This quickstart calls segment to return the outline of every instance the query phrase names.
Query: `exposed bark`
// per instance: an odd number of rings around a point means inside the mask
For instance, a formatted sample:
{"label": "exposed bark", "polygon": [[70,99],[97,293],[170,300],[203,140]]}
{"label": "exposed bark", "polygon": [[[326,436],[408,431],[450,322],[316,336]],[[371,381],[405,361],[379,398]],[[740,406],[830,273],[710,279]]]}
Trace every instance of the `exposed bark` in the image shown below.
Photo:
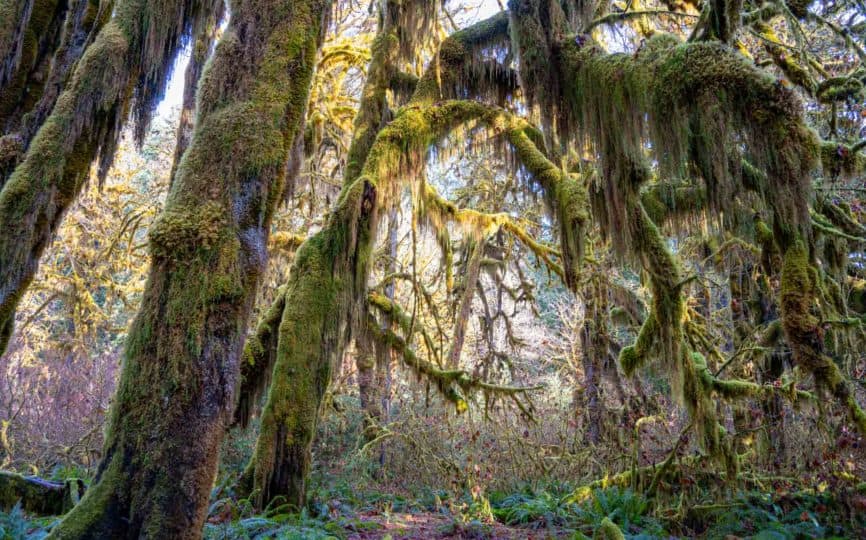
{"label": "exposed bark", "polygon": [[246,324],[260,277],[265,270],[267,241],[272,214],[285,180],[285,161],[302,124],[314,65],[330,6],[326,1],[251,0],[233,5],[231,22],[201,80],[195,135],[181,162],[165,208],[149,232],[153,264],[138,315],[130,330],[122,374],[109,422],[103,459],[93,484],[83,499],[50,534],[54,538],[200,538],[224,430],[231,419]]}
{"label": "exposed bark", "polygon": [[378,397],[379,392],[376,369],[377,354],[373,343],[362,345],[363,341],[356,341],[356,358],[355,363],[357,371],[357,380],[360,405],[364,415],[362,436],[367,443],[375,438],[378,424],[381,417],[380,401]]}

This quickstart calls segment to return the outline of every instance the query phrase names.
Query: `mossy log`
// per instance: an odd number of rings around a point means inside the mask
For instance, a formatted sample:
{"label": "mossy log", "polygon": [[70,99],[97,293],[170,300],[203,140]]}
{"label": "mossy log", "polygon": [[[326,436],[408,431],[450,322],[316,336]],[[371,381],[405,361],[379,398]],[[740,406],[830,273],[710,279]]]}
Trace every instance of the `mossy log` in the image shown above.
{"label": "mossy log", "polygon": [[8,511],[17,504],[26,512],[41,515],[60,515],[70,510],[79,500],[84,491],[84,485],[82,481],[77,479],[71,479],[64,482],[52,482],[33,476],[26,476],[6,471],[0,471],[0,509]]}

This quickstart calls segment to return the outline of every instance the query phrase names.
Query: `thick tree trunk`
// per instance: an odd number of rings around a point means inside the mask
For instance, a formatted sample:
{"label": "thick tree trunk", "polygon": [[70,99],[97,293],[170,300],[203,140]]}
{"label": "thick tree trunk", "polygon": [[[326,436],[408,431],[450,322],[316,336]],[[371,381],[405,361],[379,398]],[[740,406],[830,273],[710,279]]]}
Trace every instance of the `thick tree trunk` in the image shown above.
{"label": "thick tree trunk", "polygon": [[356,342],[356,358],[357,380],[360,406],[364,414],[362,438],[367,442],[374,440],[381,415],[380,402],[378,398],[379,390],[377,385],[376,366],[377,355],[374,344],[363,342]]}
{"label": "thick tree trunk", "polygon": [[296,255],[286,293],[286,303],[279,329],[279,339],[273,379],[262,415],[260,431],[254,455],[240,482],[239,490],[255,494],[259,506],[263,507],[276,496],[283,496],[288,504],[301,508],[304,503],[306,478],[310,468],[310,451],[318,420],[320,405],[330,379],[333,366],[339,353],[337,344],[344,329],[338,326],[341,315],[338,310],[336,281],[332,276],[334,262],[328,246],[334,239],[327,228],[306,241]]}
{"label": "thick tree trunk", "polygon": [[[262,427],[255,453],[239,483],[239,491],[256,494],[258,504],[263,505],[279,494],[290,503],[300,507],[304,501],[304,485],[311,458],[310,450],[318,418],[319,404],[329,382],[332,366],[349,342],[351,330],[364,310],[372,244],[377,228],[377,215],[384,205],[389,208],[402,184],[400,175],[421,166],[428,147],[456,126],[470,120],[493,120],[502,112],[477,103],[458,101],[437,105],[451,90],[460,88],[459,77],[471,46],[500,35],[506,28],[503,18],[498,17],[452,36],[442,47],[442,58],[418,83],[413,97],[397,118],[379,132],[355,181],[346,183],[324,229],[306,242],[298,251],[289,281],[272,384],[262,417]],[[560,171],[538,152],[523,130],[515,129],[512,134],[521,151],[531,149],[536,152],[525,166],[542,181],[560,178]],[[384,42],[393,47],[400,43],[395,37]],[[382,94],[365,89],[364,95],[378,96]],[[379,121],[378,115],[362,115],[372,121]]]}
{"label": "thick tree trunk", "polygon": [[[321,402],[330,381],[332,369],[347,343],[352,308],[345,289],[352,289],[357,279],[366,279],[366,269],[356,270],[353,255],[358,246],[353,241],[360,235],[365,238],[370,231],[359,231],[358,219],[368,220],[358,214],[359,208],[340,195],[346,207],[343,214],[334,213],[327,228],[306,241],[298,251],[287,286],[279,330],[273,379],[262,415],[262,423],[254,454],[239,482],[238,491],[255,494],[259,506],[263,507],[274,497],[283,495],[288,503],[300,509],[305,501],[305,483],[311,464],[311,448],[317,424]],[[401,9],[400,2],[385,3],[380,32],[373,44],[371,61],[360,104],[344,177],[344,192],[358,178],[377,135],[382,128],[388,113],[387,92],[394,70],[399,47],[397,20]],[[369,196],[365,188],[362,198]]]}
{"label": "thick tree trunk", "polygon": [[198,99],[197,127],[191,145],[181,161],[165,209],[149,233],[153,263],[141,308],[129,334],[123,370],[109,424],[104,455],[95,481],[81,502],[52,533],[53,538],[200,538],[223,434],[231,418],[245,328],[258,281],[265,268],[267,240],[272,212],[283,188],[285,161],[301,124],[317,52],[329,7],[326,1],[251,0],[233,5],[231,22],[203,76]]}

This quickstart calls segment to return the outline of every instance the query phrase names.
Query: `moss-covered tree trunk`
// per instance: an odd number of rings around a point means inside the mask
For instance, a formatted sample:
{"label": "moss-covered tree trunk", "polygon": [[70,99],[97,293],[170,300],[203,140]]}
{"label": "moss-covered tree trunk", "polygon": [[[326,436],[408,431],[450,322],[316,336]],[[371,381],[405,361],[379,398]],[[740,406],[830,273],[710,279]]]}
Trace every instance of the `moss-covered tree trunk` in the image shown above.
{"label": "moss-covered tree trunk", "polygon": [[301,124],[317,52],[329,8],[327,1],[250,0],[233,4],[231,22],[203,76],[199,91],[196,129],[191,145],[182,159],[165,208],[149,233],[153,264],[138,315],[130,330],[122,374],[109,422],[103,458],[96,479],[79,505],[52,531],[53,538],[200,538],[223,435],[231,417],[246,324],[267,256],[266,247],[272,213],[284,186],[285,161]]}
{"label": "moss-covered tree trunk", "polygon": [[380,30],[372,48],[372,55],[358,113],[344,177],[344,190],[338,203],[344,209],[333,213],[326,228],[307,240],[297,252],[284,296],[275,353],[272,357],[274,374],[262,416],[261,427],[254,454],[239,482],[239,490],[254,495],[260,507],[277,496],[283,496],[288,503],[300,508],[304,504],[306,479],[311,465],[311,448],[318,420],[320,404],[330,381],[332,369],[347,344],[354,302],[351,291],[360,279],[366,280],[366,263],[357,258],[369,259],[369,254],[358,253],[370,249],[369,239],[359,249],[359,235],[366,237],[371,231],[364,231],[362,223],[374,219],[369,200],[359,209],[360,198],[374,196],[369,190],[347,197],[348,188],[358,179],[371,148],[388,115],[387,91],[395,72],[400,46],[398,21],[403,10],[411,10],[414,6],[403,7],[399,1],[384,3]]}
{"label": "moss-covered tree trunk", "polygon": [[[501,39],[507,31],[507,18],[500,15],[454,35],[441,45],[439,58],[417,84],[413,97],[394,119],[373,138],[355,137],[352,147],[370,144],[356,180],[346,183],[324,229],[306,241],[296,257],[288,285],[272,383],[262,417],[262,427],[255,453],[241,480],[239,490],[254,493],[260,506],[276,496],[286,497],[288,503],[301,507],[304,501],[304,485],[310,465],[310,451],[318,417],[319,404],[329,381],[333,363],[340,358],[352,335],[352,328],[365,328],[366,290],[373,240],[376,234],[378,212],[392,207],[403,185],[403,177],[422,167],[427,149],[456,126],[476,120],[506,135],[525,167],[547,190],[561,187],[562,171],[547,160],[535,145],[536,133],[501,110],[473,101],[448,101],[451,96],[477,93],[480,76],[468,62],[475,49]],[[361,114],[358,118],[362,127],[370,127],[369,121],[380,121],[378,115]],[[400,40],[400,34],[376,43],[384,43],[396,53]],[[384,100],[384,90],[365,89],[365,95]],[[404,11],[404,17],[417,18],[418,12]],[[393,4],[407,10],[417,5],[398,3]],[[372,85],[391,81],[374,77]],[[460,76],[474,74],[476,79],[463,80]],[[373,64],[380,58],[374,45]],[[422,1],[419,6],[429,10],[429,5]],[[361,111],[369,111],[362,100]],[[371,76],[380,70],[371,68]]]}

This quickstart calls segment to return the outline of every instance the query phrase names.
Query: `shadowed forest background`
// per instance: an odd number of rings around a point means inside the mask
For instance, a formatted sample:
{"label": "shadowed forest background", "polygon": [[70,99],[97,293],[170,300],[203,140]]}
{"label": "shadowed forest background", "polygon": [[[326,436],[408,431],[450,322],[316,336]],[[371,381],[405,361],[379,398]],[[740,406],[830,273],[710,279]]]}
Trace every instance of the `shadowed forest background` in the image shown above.
{"label": "shadowed forest background", "polygon": [[237,0],[0,0],[0,538],[340,538],[864,538],[866,531],[866,6],[863,0]]}

